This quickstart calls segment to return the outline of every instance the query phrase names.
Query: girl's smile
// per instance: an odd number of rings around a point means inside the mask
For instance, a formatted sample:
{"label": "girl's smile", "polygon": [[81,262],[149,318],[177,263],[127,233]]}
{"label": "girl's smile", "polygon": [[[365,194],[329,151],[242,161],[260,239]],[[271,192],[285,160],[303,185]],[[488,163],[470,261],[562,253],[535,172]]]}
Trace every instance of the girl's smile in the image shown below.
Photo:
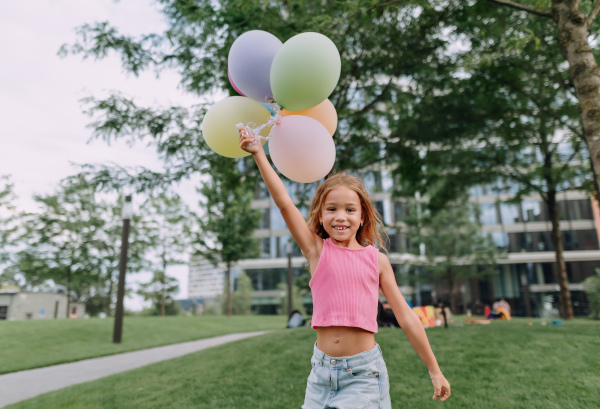
{"label": "girl's smile", "polygon": [[360,199],[358,195],[354,190],[341,186],[330,191],[325,198],[321,211],[320,220],[325,230],[329,235],[333,243],[341,247],[358,248],[362,247],[356,240],[356,234],[363,221],[362,208]]}

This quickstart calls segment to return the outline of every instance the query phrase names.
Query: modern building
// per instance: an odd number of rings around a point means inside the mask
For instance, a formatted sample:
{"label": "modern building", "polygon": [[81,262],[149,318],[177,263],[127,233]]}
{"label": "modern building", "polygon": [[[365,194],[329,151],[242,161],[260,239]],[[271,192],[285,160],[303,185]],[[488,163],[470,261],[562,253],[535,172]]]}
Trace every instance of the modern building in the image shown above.
{"label": "modern building", "polygon": [[[66,294],[57,292],[21,292],[18,290],[0,290],[0,320],[20,320],[43,319],[58,319],[67,317],[67,298]],[[69,305],[69,318],[85,318],[85,303],[79,302],[71,302]]]}
{"label": "modern building", "polygon": [[[513,315],[526,315],[529,309],[534,316],[540,314],[540,308],[550,295],[558,304],[558,288],[554,275],[554,252],[550,237],[551,227],[546,206],[539,197],[531,196],[517,204],[504,202],[514,193],[514,188],[499,181],[491,185],[473,187],[470,192],[472,202],[479,206],[483,234],[490,234],[498,248],[506,252],[506,257],[498,260],[498,274],[487,280],[464,280],[458,283],[460,290],[455,313],[464,313],[468,307],[475,313],[482,313],[484,305],[493,303],[495,299],[503,297],[511,304]],[[253,235],[260,240],[262,252],[257,259],[241,260],[235,268],[246,272],[253,282],[253,312],[273,315],[281,311],[283,292],[281,287],[287,283],[287,271],[290,261],[293,268],[293,276],[297,277],[307,270],[307,262],[296,246],[288,247],[291,236],[279,212],[264,185],[258,185],[252,207],[262,213],[259,227]],[[360,174],[383,218],[390,240],[389,258],[402,293],[414,306],[429,305],[438,299],[448,300],[448,288],[425,280],[426,267],[414,269],[418,257],[408,251],[414,245],[405,234],[404,221],[408,215],[407,202],[392,197],[393,180],[390,173],[385,171],[371,171]],[[600,210],[597,203],[584,192],[570,191],[559,196],[560,226],[563,233],[564,253],[575,315],[587,315],[587,304],[581,282],[600,267],[599,233],[600,229]],[[223,287],[223,269],[190,269],[190,298],[198,296],[199,287],[206,285],[205,291],[219,292]],[[305,217],[314,192],[314,187],[285,181],[286,188]],[[312,306],[309,293],[303,300],[309,312]],[[421,274],[423,278],[414,275]]]}

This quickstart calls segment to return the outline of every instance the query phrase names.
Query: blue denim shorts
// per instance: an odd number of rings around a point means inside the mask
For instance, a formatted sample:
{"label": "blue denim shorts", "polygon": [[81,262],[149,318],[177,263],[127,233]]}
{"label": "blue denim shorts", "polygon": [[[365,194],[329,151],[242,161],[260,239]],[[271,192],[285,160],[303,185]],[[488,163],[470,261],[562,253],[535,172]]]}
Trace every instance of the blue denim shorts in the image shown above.
{"label": "blue denim shorts", "polygon": [[391,402],[389,392],[389,380],[386,366],[379,345],[367,351],[348,357],[330,357],[317,348],[315,343],[313,355],[311,359],[312,369],[308,378],[303,409],[317,409],[332,408],[349,409],[370,408],[391,409]]}

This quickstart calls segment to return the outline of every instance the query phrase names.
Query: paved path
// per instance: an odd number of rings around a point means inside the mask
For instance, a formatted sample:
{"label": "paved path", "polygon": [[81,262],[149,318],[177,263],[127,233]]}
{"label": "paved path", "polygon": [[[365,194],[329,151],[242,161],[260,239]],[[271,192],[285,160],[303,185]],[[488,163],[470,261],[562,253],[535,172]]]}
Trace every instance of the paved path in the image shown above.
{"label": "paved path", "polygon": [[47,367],[0,375],[0,407],[34,397],[41,394],[73,385],[90,381],[157,362],[170,359],[229,342],[264,334],[270,331],[262,331],[235,334],[141,350]]}

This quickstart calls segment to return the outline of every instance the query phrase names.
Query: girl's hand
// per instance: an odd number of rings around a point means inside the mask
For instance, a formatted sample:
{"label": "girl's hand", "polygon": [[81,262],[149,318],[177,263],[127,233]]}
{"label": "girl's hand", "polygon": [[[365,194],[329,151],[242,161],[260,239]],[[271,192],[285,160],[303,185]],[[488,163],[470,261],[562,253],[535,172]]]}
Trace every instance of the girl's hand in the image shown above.
{"label": "girl's hand", "polygon": [[244,128],[239,128],[239,136],[240,134],[239,140],[240,148],[245,151],[252,154],[258,153],[262,148],[262,144],[260,139],[256,140],[253,135]]}
{"label": "girl's hand", "polygon": [[432,399],[435,400],[439,397],[440,401],[444,401],[449,398],[451,394],[450,385],[446,378],[442,375],[438,377],[435,376],[431,378],[434,388],[434,394]]}

